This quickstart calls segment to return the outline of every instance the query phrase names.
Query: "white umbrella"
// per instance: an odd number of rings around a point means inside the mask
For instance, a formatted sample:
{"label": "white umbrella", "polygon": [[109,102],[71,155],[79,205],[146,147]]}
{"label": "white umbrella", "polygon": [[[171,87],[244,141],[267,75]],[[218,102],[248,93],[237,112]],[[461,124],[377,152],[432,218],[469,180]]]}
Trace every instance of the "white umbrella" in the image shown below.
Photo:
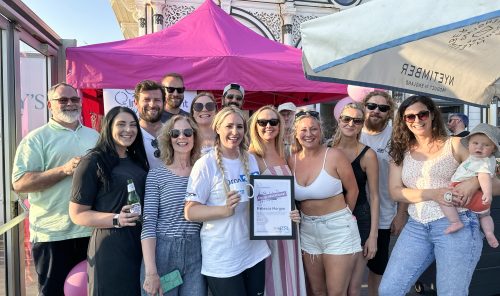
{"label": "white umbrella", "polygon": [[304,69],[307,78],[312,80],[327,81],[389,89],[428,95],[436,98],[455,99],[481,105],[489,104],[495,96],[500,96],[500,0],[373,0],[362,5],[327,16],[306,22],[301,25]]}

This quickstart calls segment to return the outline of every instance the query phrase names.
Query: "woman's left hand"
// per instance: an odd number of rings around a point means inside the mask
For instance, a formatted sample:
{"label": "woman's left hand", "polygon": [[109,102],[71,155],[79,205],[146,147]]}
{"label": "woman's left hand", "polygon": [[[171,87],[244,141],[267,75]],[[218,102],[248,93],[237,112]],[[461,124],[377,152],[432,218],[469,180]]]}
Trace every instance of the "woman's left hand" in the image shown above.
{"label": "woman's left hand", "polygon": [[369,260],[375,257],[377,250],[377,238],[375,237],[369,236],[365,243],[363,251],[363,256],[367,259]]}
{"label": "woman's left hand", "polygon": [[295,209],[297,210],[292,210],[290,213],[290,219],[294,222],[296,223],[300,223],[301,219],[299,210]]}

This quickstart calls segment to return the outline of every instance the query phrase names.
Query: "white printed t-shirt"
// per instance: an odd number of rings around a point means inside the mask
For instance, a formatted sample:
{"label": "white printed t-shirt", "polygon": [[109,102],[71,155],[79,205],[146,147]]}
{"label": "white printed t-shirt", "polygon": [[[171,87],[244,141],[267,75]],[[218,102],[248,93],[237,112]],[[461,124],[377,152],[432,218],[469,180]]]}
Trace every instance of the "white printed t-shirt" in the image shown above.
{"label": "white printed t-shirt", "polygon": [[[378,161],[379,171],[379,199],[380,204],[379,225],[379,229],[389,229],[397,211],[397,203],[392,200],[389,194],[388,185],[389,167],[390,157],[388,153],[388,144],[391,138],[392,130],[392,126],[387,125],[382,132],[373,135],[367,133],[363,128],[360,138],[360,142],[372,148],[376,153]],[[367,190],[368,201],[369,199],[369,190]]]}
{"label": "white printed t-shirt", "polygon": [[451,180],[453,182],[462,182],[473,177],[478,176],[478,173],[485,173],[490,174],[491,178],[495,176],[496,164],[496,158],[493,156],[482,158],[470,155],[464,162],[463,161],[457,169]]}
{"label": "white printed t-shirt", "polygon": [[[239,203],[233,216],[204,222],[200,233],[202,250],[202,268],[201,273],[207,276],[222,278],[228,278],[239,274],[245,270],[252,267],[270,255],[270,251],[265,240],[249,240],[249,201]],[[226,196],[224,188],[222,174],[217,167],[214,150],[211,150],[196,162],[191,172],[186,192],[186,201],[194,201],[209,206],[223,206],[226,202]],[[249,182],[246,178],[243,165],[239,159],[231,159],[223,158],[223,166],[225,171],[226,181],[230,183]],[[258,175],[259,171],[257,161],[253,155],[249,155],[249,170],[251,175]]]}

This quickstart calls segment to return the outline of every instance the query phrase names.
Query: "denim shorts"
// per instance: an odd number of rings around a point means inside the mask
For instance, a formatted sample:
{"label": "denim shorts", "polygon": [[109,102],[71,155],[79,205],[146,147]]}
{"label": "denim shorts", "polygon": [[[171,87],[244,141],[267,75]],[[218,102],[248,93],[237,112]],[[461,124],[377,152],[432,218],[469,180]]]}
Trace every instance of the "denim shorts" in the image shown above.
{"label": "denim shorts", "polygon": [[351,211],[347,208],[322,216],[309,216],[302,213],[302,217],[300,225],[300,229],[301,249],[306,253],[314,255],[324,254],[339,255],[352,254],[361,251],[361,242],[356,220]]}

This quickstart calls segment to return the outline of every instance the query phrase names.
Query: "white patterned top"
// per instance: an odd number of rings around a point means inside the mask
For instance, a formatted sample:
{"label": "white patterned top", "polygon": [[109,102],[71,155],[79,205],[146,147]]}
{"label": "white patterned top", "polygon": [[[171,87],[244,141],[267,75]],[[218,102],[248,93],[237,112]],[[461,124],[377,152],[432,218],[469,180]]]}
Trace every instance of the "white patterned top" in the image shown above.
{"label": "white patterned top", "polygon": [[[416,160],[411,156],[410,152],[406,152],[403,162],[402,177],[402,182],[407,188],[422,189],[430,189],[445,188],[449,186],[451,178],[459,165],[452,152],[451,138],[449,138],[441,150],[441,153],[436,157],[423,161]],[[428,223],[444,217],[438,203],[434,201],[425,201],[409,205],[408,212],[411,217],[415,220],[422,223]],[[456,208],[459,212],[467,210],[462,208]]]}

